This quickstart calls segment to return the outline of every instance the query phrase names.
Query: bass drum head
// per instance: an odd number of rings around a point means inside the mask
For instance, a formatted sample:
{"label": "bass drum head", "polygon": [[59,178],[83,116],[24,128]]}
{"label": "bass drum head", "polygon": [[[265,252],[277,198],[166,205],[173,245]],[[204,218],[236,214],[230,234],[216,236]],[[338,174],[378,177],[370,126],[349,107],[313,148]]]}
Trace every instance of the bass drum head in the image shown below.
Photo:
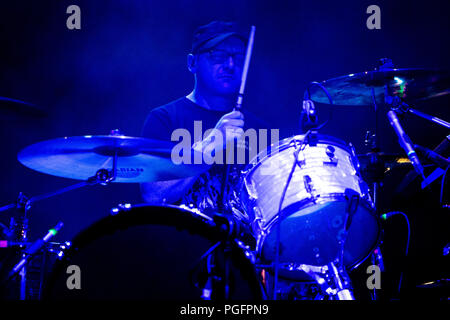
{"label": "bass drum head", "polygon": [[[174,206],[160,206],[138,205],[128,210],[104,218],[85,230],[75,237],[70,248],[66,252],[62,260],[56,262],[44,291],[44,299],[80,299],[85,300],[98,299],[103,300],[114,299],[127,300],[131,299],[168,300],[196,300],[201,298],[207,280],[208,258],[200,259],[209,249],[219,241],[219,230],[212,225],[212,219],[204,215]],[[257,300],[263,298],[259,278],[250,262],[236,245],[231,245],[229,282],[230,288],[228,298],[232,300]],[[214,275],[218,278],[223,278],[226,263],[221,245],[214,252]],[[225,300],[223,281],[213,280],[211,284],[213,289],[211,299],[216,300]],[[73,288],[75,272],[69,266],[79,266],[80,289]]]}

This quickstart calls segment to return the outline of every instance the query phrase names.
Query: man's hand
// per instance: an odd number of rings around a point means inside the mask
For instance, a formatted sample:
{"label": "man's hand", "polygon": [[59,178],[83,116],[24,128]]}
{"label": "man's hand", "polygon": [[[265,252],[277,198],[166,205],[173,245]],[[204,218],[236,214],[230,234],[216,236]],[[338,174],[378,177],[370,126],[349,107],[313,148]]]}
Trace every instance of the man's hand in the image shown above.
{"label": "man's hand", "polygon": [[[211,130],[204,140],[198,142],[193,145],[193,149],[199,152],[203,153],[203,160],[208,164],[212,164],[216,159],[217,151],[224,150],[229,147],[236,146],[239,148],[245,148],[245,144],[243,139],[244,131],[243,129],[244,125],[244,115],[239,111],[233,111],[224,115],[217,123],[215,127]],[[235,142],[236,139],[237,145]]]}

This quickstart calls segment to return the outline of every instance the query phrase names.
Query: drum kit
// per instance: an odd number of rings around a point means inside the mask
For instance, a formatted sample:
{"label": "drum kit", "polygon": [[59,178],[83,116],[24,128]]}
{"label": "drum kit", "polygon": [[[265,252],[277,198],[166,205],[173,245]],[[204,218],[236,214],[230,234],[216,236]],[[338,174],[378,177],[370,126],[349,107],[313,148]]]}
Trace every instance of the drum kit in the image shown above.
{"label": "drum kit", "polygon": [[[286,283],[313,283],[317,288],[312,299],[337,300],[356,299],[348,272],[356,268],[375,252],[380,255],[381,214],[377,207],[379,181],[386,169],[402,165],[410,166],[427,181],[422,165],[415,151],[419,151],[403,130],[396,115],[410,113],[449,129],[448,122],[413,109],[407,103],[450,94],[450,74],[444,71],[417,69],[394,69],[387,60],[378,69],[312,83],[305,94],[310,101],[336,105],[373,105],[376,111],[386,114],[405,152],[405,156],[382,153],[374,142],[373,153],[357,155],[353,146],[334,137],[320,134],[314,118],[307,132],[279,141],[277,146],[263,152],[253,159],[241,173],[241,179],[234,193],[242,205],[231,213],[205,214],[196,208],[180,205],[120,204],[107,215],[64,244],[49,241],[64,224],[60,223],[41,239],[30,243],[27,237],[27,211],[38,201],[88,185],[118,183],[139,183],[179,179],[196,176],[209,168],[202,165],[174,164],[170,156],[173,145],[169,142],[126,136],[114,129],[110,135],[66,137],[36,143],[25,148],[18,154],[18,160],[27,167],[42,173],[82,181],[77,184],[51,193],[29,198],[22,195],[13,203],[0,208],[0,212],[11,210],[16,212],[11,218],[8,243],[20,247],[18,260],[7,273],[3,285],[16,279],[21,287],[21,298],[26,298],[27,270],[33,257],[42,252],[53,252],[57,257],[49,276],[43,280],[41,298],[52,299],[167,299],[240,300],[283,299],[283,289]],[[428,161],[437,164],[433,180],[440,176],[444,179],[450,160],[429,149],[424,155]],[[81,288],[70,288],[68,267],[76,265],[81,271]],[[362,178],[362,168],[372,173],[369,182]]]}

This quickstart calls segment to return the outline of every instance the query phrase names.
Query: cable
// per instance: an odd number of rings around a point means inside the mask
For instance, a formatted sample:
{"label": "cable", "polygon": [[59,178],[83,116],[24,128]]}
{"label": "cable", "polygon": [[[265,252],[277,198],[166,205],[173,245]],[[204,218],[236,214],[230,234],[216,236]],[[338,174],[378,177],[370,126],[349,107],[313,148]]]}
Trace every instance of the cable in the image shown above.
{"label": "cable", "polygon": [[[410,239],[410,235],[411,231],[410,224],[409,220],[406,214],[402,212],[398,211],[392,211],[394,212],[389,212],[385,214],[384,214],[380,217],[384,220],[386,220],[391,217],[395,215],[402,215],[405,219],[407,223],[408,230],[408,234],[406,248],[405,257],[407,257],[408,256]],[[397,293],[400,294],[401,285],[402,283],[403,271],[401,271],[400,276],[399,284]]]}

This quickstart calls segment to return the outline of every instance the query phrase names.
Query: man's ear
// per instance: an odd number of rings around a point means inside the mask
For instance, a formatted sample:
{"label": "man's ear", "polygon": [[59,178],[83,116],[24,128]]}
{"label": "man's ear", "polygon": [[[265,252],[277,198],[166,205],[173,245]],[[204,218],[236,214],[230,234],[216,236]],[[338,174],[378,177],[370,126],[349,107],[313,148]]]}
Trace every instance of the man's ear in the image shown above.
{"label": "man's ear", "polygon": [[197,61],[197,57],[193,54],[191,53],[187,55],[187,65],[188,69],[191,73],[195,73],[196,71]]}

